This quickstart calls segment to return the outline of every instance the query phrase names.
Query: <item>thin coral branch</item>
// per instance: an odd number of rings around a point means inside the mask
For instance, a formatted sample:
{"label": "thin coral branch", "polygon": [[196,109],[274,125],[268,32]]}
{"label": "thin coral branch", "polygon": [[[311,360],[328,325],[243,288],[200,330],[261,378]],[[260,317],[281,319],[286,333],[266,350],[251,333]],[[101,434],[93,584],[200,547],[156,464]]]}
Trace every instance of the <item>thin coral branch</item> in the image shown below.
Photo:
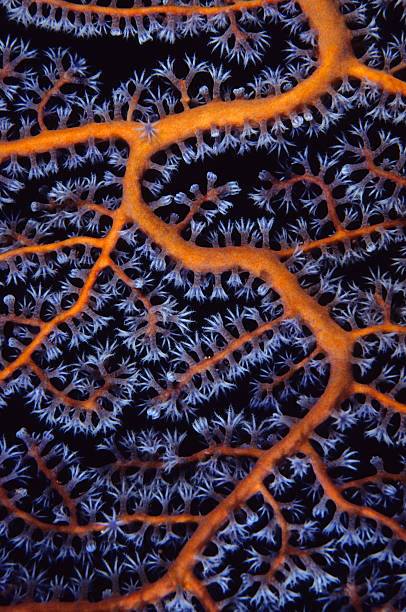
{"label": "thin coral branch", "polygon": [[52,96],[56,95],[60,90],[62,86],[72,81],[71,77],[65,72],[55,83],[52,88],[45,92],[38,105],[37,104],[38,122],[41,130],[47,130],[44,120],[44,113],[46,105]]}
{"label": "thin coral branch", "polygon": [[[98,213],[103,216],[108,216],[113,218],[115,214],[115,210],[110,210],[103,206],[95,203],[91,201],[79,199],[75,199],[68,203],[73,207],[77,206],[79,207],[94,211]],[[51,201],[46,206],[52,210],[57,210],[61,204]]]}
{"label": "thin coral branch", "polygon": [[406,82],[398,78],[387,72],[369,67],[363,64],[354,58],[353,58],[348,67],[348,75],[360,79],[365,79],[380,86],[384,90],[393,94],[400,93],[405,96],[406,92]]}
{"label": "thin coral branch", "polygon": [[340,490],[345,490],[349,488],[357,488],[370,483],[381,482],[386,480],[398,482],[406,482],[406,474],[403,473],[395,474],[387,472],[382,472],[380,471],[375,474],[361,478],[348,481],[336,486]]}
{"label": "thin coral branch", "polygon": [[78,526],[77,515],[77,511],[75,502],[63,485],[62,485],[54,471],[48,467],[45,460],[40,453],[37,445],[34,445],[28,449],[28,455],[33,457],[39,469],[49,480],[53,488],[61,497],[70,514],[70,526]]}
{"label": "thin coral branch", "polygon": [[261,485],[260,491],[266,501],[270,504],[274,512],[281,530],[281,544],[279,552],[276,558],[272,561],[271,566],[267,573],[267,579],[269,582],[274,578],[275,573],[283,562],[289,550],[289,526],[281,511],[280,506],[264,485]]}
{"label": "thin coral branch", "polygon": [[304,173],[279,182],[272,186],[273,188],[278,191],[286,187],[303,181],[309,183],[317,185],[321,190],[325,199],[329,216],[337,232],[342,229],[343,229],[340,221],[337,215],[335,204],[335,199],[333,196],[332,191],[328,184],[319,176],[315,176],[310,174]]}
{"label": "thin coral branch", "polygon": [[389,334],[398,334],[402,335],[406,334],[406,325],[397,324],[388,322],[384,323],[365,327],[364,328],[354,329],[349,332],[349,336],[355,340],[356,339],[372,334],[388,333]]}
{"label": "thin coral branch", "polygon": [[152,307],[151,301],[144,295],[136,285],[133,279],[130,278],[126,272],[119,267],[110,257],[109,260],[109,266],[113,271],[124,283],[130,287],[132,291],[136,296],[143,304],[148,315],[148,328],[147,333],[150,334],[154,333],[156,330],[157,320],[157,316],[154,309]]}
{"label": "thin coral branch", "polygon": [[210,201],[217,196],[220,188],[213,187],[205,194],[193,200],[189,211],[184,219],[176,224],[176,229],[179,233],[186,227],[188,226],[193,217],[199,210],[203,203]]}
{"label": "thin coral branch", "polygon": [[5,315],[0,315],[0,323],[5,323],[10,322],[14,323],[18,325],[25,325],[35,327],[40,327],[44,324],[40,319],[23,317],[15,314],[9,314]]}
{"label": "thin coral branch", "polygon": [[265,391],[267,395],[270,395],[271,391],[280,384],[284,382],[290,378],[295,372],[299,370],[312,360],[319,352],[317,346],[311,353],[299,362],[295,364],[285,373],[279,376],[277,376],[269,383],[264,382],[261,386],[261,390]]}
{"label": "thin coral branch", "polygon": [[297,248],[304,252],[338,243],[344,243],[351,240],[358,239],[376,232],[379,233],[385,229],[394,229],[402,227],[406,227],[406,219],[395,219],[393,220],[389,220],[359,228],[353,230],[341,229],[327,237],[309,242],[305,242],[299,245],[299,247],[283,249],[278,251],[272,251],[277,255],[282,258],[288,257],[292,256]]}
{"label": "thin coral branch", "polygon": [[[100,6],[96,4],[79,5],[75,3],[64,0],[34,0],[38,4],[43,4],[59,8],[73,13],[94,14],[98,14],[118,18],[132,17],[137,15],[160,14],[174,14],[178,15],[201,14],[216,14],[225,9],[224,6],[207,7],[198,5],[190,6],[175,5],[175,4],[147,6],[135,6],[132,8],[121,8]],[[249,8],[262,5],[260,0],[244,0],[231,5],[227,4],[227,9],[233,9],[237,12],[246,7]],[[279,0],[267,0],[268,3],[275,3]]]}
{"label": "thin coral branch", "polygon": [[0,253],[0,262],[18,256],[24,256],[28,254],[45,253],[49,253],[67,247],[78,245],[89,244],[97,248],[101,248],[105,242],[103,238],[95,238],[82,236],[84,237],[74,237],[48,244],[32,244],[28,246],[12,249]]}
{"label": "thin coral branch", "polygon": [[406,414],[406,405],[385,394],[380,392],[376,389],[369,385],[354,382],[352,385],[352,389],[353,393],[359,393],[370,397],[376,400],[386,407],[403,414]]}
{"label": "thin coral branch", "polygon": [[[259,458],[267,451],[253,446],[241,447],[234,447],[220,444],[211,446],[188,456],[178,456],[178,465],[182,465],[204,460],[210,457],[215,456],[246,457]],[[161,469],[165,467],[165,462],[161,460],[149,460],[135,459],[125,460],[117,459],[111,466],[111,472],[116,470],[122,473],[127,469],[134,467],[144,470],[153,469]]]}
{"label": "thin coral branch", "polygon": [[95,391],[85,400],[80,400],[72,398],[68,394],[54,386],[48,377],[38,365],[31,359],[28,359],[27,364],[47,389],[65,405],[74,407],[86,411],[92,411],[96,409],[97,405],[97,399],[103,396],[103,394],[113,383],[113,379],[109,376],[105,376],[105,383]]}
{"label": "thin coral branch", "polygon": [[110,253],[116,243],[118,228],[122,227],[124,221],[122,213],[118,209],[112,227],[108,235],[102,239],[91,239],[97,240],[97,244],[102,244],[102,252],[91,269],[74,305],[56,316],[50,321],[43,324],[40,331],[27,347],[23,349],[20,355],[0,372],[0,380],[3,380],[12,374],[19,367],[25,364],[42,341],[56,326],[80,312],[87,303],[91,289],[93,286],[100,271],[110,264]]}
{"label": "thin coral branch", "polygon": [[384,178],[401,186],[406,188],[406,178],[398,175],[391,171],[385,170],[381,168],[375,163],[374,158],[372,152],[364,147],[362,150],[363,154],[364,154],[367,166],[371,173],[378,177]]}
{"label": "thin coral branch", "polygon": [[0,380],[4,380],[14,372],[21,366],[26,364],[37,347],[39,347],[46,336],[58,325],[81,311],[88,299],[89,293],[95,281],[98,274],[105,266],[105,262],[100,258],[91,269],[82,289],[77,301],[73,306],[55,317],[49,322],[43,324],[40,331],[31,342],[20,354],[17,358],[3,369],[0,373]]}
{"label": "thin coral branch", "polygon": [[183,374],[178,378],[176,387],[168,386],[170,387],[154,398],[154,400],[160,400],[164,401],[173,395],[178,395],[182,390],[191,380],[196,374],[208,370],[218,363],[224,360],[231,354],[247,343],[267,332],[271,330],[283,320],[288,315],[284,314],[283,316],[261,325],[256,329],[241,336],[232,341],[223,349],[212,356],[208,357],[192,366]]}
{"label": "thin coral branch", "polygon": [[[26,523],[34,526],[46,532],[64,533],[74,535],[83,536],[92,532],[103,532],[109,529],[111,524],[107,522],[93,522],[82,525],[77,523],[77,512],[75,502],[69,495],[64,488],[58,481],[54,473],[46,465],[39,455],[33,451],[33,455],[41,470],[51,481],[52,486],[58,491],[70,512],[70,520],[68,524],[55,524],[44,521],[21,509],[9,498],[6,490],[0,486],[0,501],[5,508],[14,516],[23,519]],[[199,523],[204,519],[204,515],[195,515],[184,513],[178,515],[162,514],[156,516],[138,512],[130,514],[125,513],[118,515],[115,519],[116,525],[126,525],[139,522],[151,525],[157,525],[191,523]]]}
{"label": "thin coral branch", "polygon": [[406,541],[406,529],[401,526],[397,521],[368,507],[359,506],[350,502],[343,498],[338,487],[333,482],[327,474],[327,469],[320,457],[313,448],[309,442],[304,442],[302,449],[311,459],[314,471],[326,494],[333,500],[337,507],[351,514],[366,518],[370,518],[390,528],[399,539]]}

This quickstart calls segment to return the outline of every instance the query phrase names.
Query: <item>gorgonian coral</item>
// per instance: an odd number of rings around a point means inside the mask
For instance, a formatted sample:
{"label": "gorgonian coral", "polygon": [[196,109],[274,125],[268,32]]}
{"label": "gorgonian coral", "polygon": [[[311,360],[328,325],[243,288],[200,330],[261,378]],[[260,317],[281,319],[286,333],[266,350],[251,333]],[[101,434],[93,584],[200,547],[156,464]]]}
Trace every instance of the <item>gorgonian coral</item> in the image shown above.
{"label": "gorgonian coral", "polygon": [[[405,82],[405,1],[338,2],[326,0],[167,3],[42,0],[1,0],[6,24],[20,23],[21,40],[5,38],[0,47],[1,324],[2,328],[0,481],[1,603],[16,611],[168,610],[173,611],[404,610],[406,605],[405,572],[406,315],[405,300]],[[127,81],[112,87],[76,52],[57,47],[34,51],[24,28],[31,25],[71,37],[89,37],[88,49],[101,37],[106,48],[122,37],[130,59],[114,57],[118,69],[147,45],[157,50],[156,66],[130,73]],[[171,58],[161,56],[173,42]]]}

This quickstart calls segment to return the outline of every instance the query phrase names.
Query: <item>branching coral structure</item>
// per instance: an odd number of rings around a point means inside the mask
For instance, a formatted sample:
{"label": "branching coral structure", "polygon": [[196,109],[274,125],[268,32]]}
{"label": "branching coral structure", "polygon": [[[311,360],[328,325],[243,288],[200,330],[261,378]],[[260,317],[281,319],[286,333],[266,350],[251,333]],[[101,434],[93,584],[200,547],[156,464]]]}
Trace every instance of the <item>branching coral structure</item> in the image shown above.
{"label": "branching coral structure", "polygon": [[[153,70],[136,73],[105,96],[100,76],[77,54],[60,48],[36,51],[23,40],[4,38],[0,47],[1,350],[0,531],[0,603],[12,612],[169,611],[400,611],[406,609],[406,305],[406,165],[405,0],[327,0],[211,2],[0,0],[9,21],[78,37],[124,37],[132,49],[152,40],[174,45],[174,58],[161,58]],[[197,52],[176,55],[176,44],[189,37]],[[224,59],[222,64],[204,59],[203,46]],[[277,38],[281,56],[271,50]]]}

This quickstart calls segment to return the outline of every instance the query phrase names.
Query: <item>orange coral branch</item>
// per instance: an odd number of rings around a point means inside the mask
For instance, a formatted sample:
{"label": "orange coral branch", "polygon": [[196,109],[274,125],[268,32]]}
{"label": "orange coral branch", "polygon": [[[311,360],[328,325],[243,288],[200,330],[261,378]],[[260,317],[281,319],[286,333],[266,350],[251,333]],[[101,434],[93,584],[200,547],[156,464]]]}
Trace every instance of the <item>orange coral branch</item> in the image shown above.
{"label": "orange coral branch", "polygon": [[33,253],[48,253],[60,249],[77,245],[89,244],[97,248],[101,248],[105,242],[104,238],[95,238],[83,236],[84,237],[74,237],[48,244],[33,244],[29,246],[21,247],[0,253],[0,262],[17,256],[22,256]]}
{"label": "orange coral branch", "polygon": [[[245,457],[258,458],[262,456],[265,451],[259,448],[250,446],[248,447],[233,447],[226,445],[215,445],[187,456],[179,456],[179,465],[207,459],[212,456],[221,455],[233,457]],[[163,461],[159,460],[152,460],[133,459],[125,461],[118,460],[111,466],[121,471],[133,467],[138,467],[142,469],[161,469],[165,465]]]}
{"label": "orange coral branch", "polygon": [[44,113],[45,107],[51,97],[58,93],[61,87],[65,84],[71,82],[71,78],[65,73],[62,77],[57,80],[52,88],[47,91],[44,96],[41,100],[37,107],[38,118],[38,122],[41,130],[48,130],[44,122]]}
{"label": "orange coral branch", "polygon": [[394,74],[399,71],[404,70],[406,67],[406,62],[400,62],[400,63],[390,69],[389,72],[390,74]]}
{"label": "orange coral branch", "polygon": [[263,383],[261,388],[269,394],[272,389],[276,386],[288,379],[293,373],[299,370],[315,356],[319,351],[317,346],[309,355],[302,360],[296,364],[284,374],[276,377],[272,382],[268,383]]}
{"label": "orange coral branch", "polygon": [[406,326],[388,322],[380,324],[374,325],[363,328],[351,330],[349,333],[350,337],[354,339],[354,340],[359,338],[364,337],[370,334],[387,333],[406,334]]}
{"label": "orange coral branch", "polygon": [[[120,18],[131,17],[138,15],[159,14],[175,14],[179,15],[198,14],[216,14],[225,10],[233,9],[240,12],[242,8],[250,8],[262,5],[262,0],[252,0],[236,2],[230,5],[210,7],[195,5],[191,6],[171,5],[135,6],[132,8],[125,8],[107,7],[94,5],[80,5],[64,0],[34,0],[38,4],[43,4],[56,7],[76,13],[84,13],[97,14]],[[275,3],[280,0],[267,0],[267,3]]]}
{"label": "orange coral branch", "polygon": [[252,332],[248,332],[232,341],[222,350],[210,357],[208,357],[192,366],[181,376],[176,387],[170,387],[159,395],[157,398],[165,400],[173,394],[178,394],[196,374],[209,369],[221,361],[227,358],[229,354],[237,350],[245,344],[255,338],[270,330],[282,321],[286,317],[286,313],[283,317],[279,317],[260,326]]}
{"label": "orange coral branch", "polygon": [[25,325],[37,327],[41,327],[43,323],[40,319],[32,318],[21,317],[18,315],[14,315],[8,314],[6,315],[0,315],[0,322],[7,323],[5,322],[10,322],[14,323],[18,325]]}
{"label": "orange coral branch", "polygon": [[109,266],[113,271],[126,285],[130,286],[132,291],[134,292],[137,297],[143,304],[148,314],[148,333],[152,334],[155,331],[157,322],[157,317],[155,312],[151,311],[152,305],[149,299],[136,287],[133,279],[132,279],[120,268],[115,263],[110,256],[109,261]]}
{"label": "orange coral branch", "polygon": [[189,224],[195,214],[196,214],[203,203],[209,201],[218,194],[219,188],[214,187],[205,194],[200,197],[195,199],[189,211],[186,216],[183,220],[176,224],[176,229],[180,232]]}
{"label": "orange coral branch", "polygon": [[406,178],[398,175],[390,171],[384,170],[375,164],[373,156],[371,151],[364,148],[362,150],[364,154],[367,166],[371,173],[379,177],[387,179],[400,185],[406,188]]}
{"label": "orange coral branch", "polygon": [[[80,199],[76,200],[72,199],[70,203],[74,206],[85,207],[90,210],[97,212],[102,215],[114,217],[115,210],[110,210],[101,205],[96,204],[90,201]],[[60,205],[52,201],[47,204],[52,209],[56,209]]]}
{"label": "orange coral branch", "polygon": [[[119,209],[116,213],[112,227],[108,235],[102,239],[92,239],[103,245],[102,252],[92,268],[90,269],[89,274],[83,286],[76,302],[73,306],[56,316],[49,322],[43,324],[40,331],[30,344],[22,351],[18,358],[4,368],[0,373],[0,381],[8,377],[19,367],[25,364],[32,354],[40,345],[42,341],[56,326],[75,315],[82,310],[88,299],[90,291],[100,271],[111,263],[109,255],[115,244],[117,233],[123,224],[124,220],[122,213]],[[57,245],[62,243],[53,243]]]}
{"label": "orange coral branch", "polygon": [[385,406],[403,414],[406,414],[406,405],[394,399],[389,396],[382,393],[377,390],[369,385],[354,382],[352,385],[352,389],[353,393],[358,393],[366,395],[371,397],[379,402]]}
{"label": "orange coral branch", "polygon": [[[61,496],[65,504],[69,508],[71,515],[71,520],[67,525],[50,523],[46,522],[19,508],[10,500],[5,489],[0,486],[0,502],[13,515],[38,528],[45,532],[64,533],[74,535],[83,536],[92,532],[102,532],[108,529],[110,525],[106,522],[94,522],[83,525],[78,524],[76,506],[73,499],[71,498],[57,479],[56,475],[47,467],[45,461],[39,456],[38,452],[33,451],[31,453],[38,464],[40,469],[51,481],[52,486]],[[134,513],[132,514],[123,514],[119,515],[115,518],[115,522],[119,525],[124,525],[139,522],[157,526],[167,524],[200,523],[205,517],[203,515],[195,515],[184,513],[177,515],[162,514],[156,516],[143,513]]]}
{"label": "orange coral branch", "polygon": [[270,581],[273,577],[275,573],[282,563],[288,551],[289,546],[288,542],[289,538],[289,526],[282,513],[279,505],[264,485],[261,485],[260,491],[266,501],[270,504],[278,520],[281,531],[281,546],[277,557],[273,560],[270,568],[267,574],[267,579]]}
{"label": "orange coral branch", "polygon": [[[341,229],[328,237],[300,244],[298,248],[302,251],[305,252],[340,242],[344,242],[351,239],[361,238],[366,235],[370,235],[377,231],[378,233],[384,229],[390,229],[400,227],[406,227],[406,219],[393,219],[395,220],[390,220],[352,230]],[[290,257],[298,247],[279,250],[273,252],[280,257]]]}
{"label": "orange coral branch", "polygon": [[103,394],[109,387],[112,382],[111,377],[105,375],[105,383],[93,393],[85,400],[79,400],[72,398],[67,394],[55,387],[41,369],[32,359],[29,359],[27,363],[31,369],[49,391],[63,403],[66,405],[81,409],[87,411],[92,411],[97,407],[96,400],[103,395]]}
{"label": "orange coral branch", "polygon": [[348,66],[348,74],[359,79],[366,79],[378,85],[383,89],[391,93],[400,93],[406,96],[406,82],[393,76],[393,75],[387,72],[369,67],[363,64],[354,58],[353,58]]}
{"label": "orange coral branch", "polygon": [[0,380],[3,380],[9,376],[21,366],[26,364],[34,351],[40,346],[43,339],[59,324],[81,311],[87,301],[89,292],[94,283],[99,272],[104,266],[99,260],[90,271],[89,275],[84,285],[76,303],[70,308],[55,317],[49,322],[43,324],[41,330],[28,346],[24,349],[18,357],[0,372]]}
{"label": "orange coral branch", "polygon": [[319,176],[311,175],[306,173],[301,175],[295,176],[289,179],[281,181],[274,185],[275,188],[279,190],[285,187],[302,181],[311,183],[317,185],[321,189],[327,205],[328,212],[335,228],[338,230],[342,228],[340,220],[338,218],[335,207],[335,200],[329,187]]}
{"label": "orange coral branch", "polygon": [[77,526],[77,512],[75,503],[63,485],[61,484],[53,470],[48,467],[45,460],[40,454],[37,446],[28,449],[28,454],[32,456],[42,472],[49,480],[52,486],[62,498],[65,506],[69,509],[71,522],[69,526]]}
{"label": "orange coral branch", "polygon": [[399,539],[406,541],[406,529],[400,526],[395,520],[380,513],[368,507],[358,506],[344,499],[336,485],[332,481],[328,475],[326,467],[319,456],[314,450],[309,442],[305,442],[302,447],[303,451],[310,456],[315,473],[326,494],[331,498],[338,507],[350,514],[355,514],[361,517],[374,519],[377,522],[385,525],[390,528]]}
{"label": "orange coral branch", "polygon": [[338,490],[345,490],[349,488],[356,488],[361,486],[365,484],[372,483],[379,481],[387,480],[391,480],[399,482],[406,482],[406,474],[402,473],[396,474],[385,472],[379,472],[373,475],[361,478],[348,481],[340,485],[336,485]]}

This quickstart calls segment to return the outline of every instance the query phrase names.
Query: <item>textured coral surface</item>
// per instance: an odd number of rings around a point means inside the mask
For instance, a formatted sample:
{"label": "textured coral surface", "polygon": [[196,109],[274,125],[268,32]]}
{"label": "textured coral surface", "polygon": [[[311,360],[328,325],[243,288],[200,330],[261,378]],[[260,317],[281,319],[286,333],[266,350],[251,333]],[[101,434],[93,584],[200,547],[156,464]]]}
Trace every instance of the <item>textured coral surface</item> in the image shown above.
{"label": "textured coral surface", "polygon": [[406,0],[241,0],[174,0],[0,0],[2,32],[0,69],[0,369],[0,604],[15,612],[169,611],[173,612],[406,611],[406,239],[406,81]]}

